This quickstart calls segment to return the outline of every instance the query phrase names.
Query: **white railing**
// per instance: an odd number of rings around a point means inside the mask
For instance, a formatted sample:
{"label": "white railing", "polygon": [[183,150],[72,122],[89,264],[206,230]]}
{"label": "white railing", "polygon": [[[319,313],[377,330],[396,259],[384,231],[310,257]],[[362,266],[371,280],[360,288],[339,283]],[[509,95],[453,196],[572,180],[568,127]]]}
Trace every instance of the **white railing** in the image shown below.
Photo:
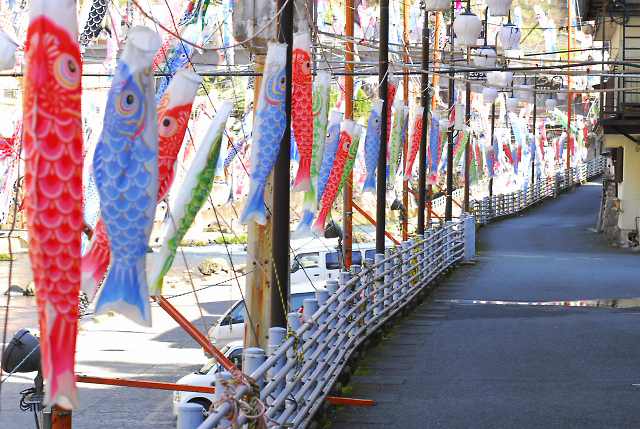
{"label": "white railing", "polygon": [[603,173],[607,160],[602,156],[576,167],[572,167],[568,170],[561,171],[552,176],[537,179],[534,184],[520,190],[506,194],[500,194],[476,200],[470,202],[479,224],[485,224],[493,219],[514,214],[548,197],[556,197],[561,190],[581,183],[589,178]]}
{"label": "white railing", "polygon": [[[328,280],[325,289],[316,291],[315,299],[305,299],[303,315],[292,313],[288,314],[289,329],[271,328],[269,332],[269,355],[267,359],[262,349],[245,349],[245,371],[256,383],[260,390],[250,389],[246,383],[239,383],[223,389],[220,380],[232,378],[230,373],[219,373],[216,385],[217,402],[207,419],[197,427],[203,429],[227,426],[230,413],[240,401],[255,405],[257,397],[267,406],[263,413],[278,424],[274,427],[306,428],[324,404],[325,399],[337,384],[339,378],[354,355],[368,338],[380,337],[385,324],[401,312],[412,309],[458,261],[472,259],[475,254],[475,235],[476,217],[462,215],[460,222],[449,222],[427,229],[424,237],[419,236],[375,256],[375,261],[367,260],[362,267],[353,265],[350,272],[341,272],[338,280]],[[479,223],[484,224],[493,219],[515,213],[545,198],[557,195],[559,191],[602,173],[606,163],[604,158],[598,158],[580,166],[547,178],[537,180],[535,184],[519,191],[471,202]],[[241,413],[232,418],[240,425],[247,423],[250,419]]]}
{"label": "white railing", "polygon": [[[444,208],[446,204],[446,194],[432,200],[431,205],[432,210],[439,212],[444,212]],[[453,191],[452,195],[452,199],[459,202],[460,205],[464,195],[464,188],[460,188]]]}
{"label": "white railing", "polygon": [[[327,280],[326,289],[316,291],[316,298],[305,300],[302,318],[296,313],[288,314],[289,332],[282,328],[272,328],[269,333],[269,356],[265,362],[262,349],[245,349],[245,371],[260,386],[259,397],[266,406],[266,415],[277,422],[277,427],[305,428],[323,404],[352,356],[365,341],[375,335],[381,337],[383,325],[401,312],[412,308],[427,295],[428,290],[464,257],[475,253],[475,217],[469,216],[458,222],[446,222],[441,226],[427,229],[425,236],[410,240],[375,256],[375,261],[367,260],[363,266],[351,266],[351,272],[341,272],[338,280]],[[240,384],[216,404],[215,409],[199,427],[201,429],[225,426],[234,401],[231,397],[245,400],[249,389],[246,384]],[[220,398],[224,389],[217,382],[216,395]],[[243,424],[249,419],[239,416],[236,423]],[[230,373],[221,373],[218,377],[229,378]]]}

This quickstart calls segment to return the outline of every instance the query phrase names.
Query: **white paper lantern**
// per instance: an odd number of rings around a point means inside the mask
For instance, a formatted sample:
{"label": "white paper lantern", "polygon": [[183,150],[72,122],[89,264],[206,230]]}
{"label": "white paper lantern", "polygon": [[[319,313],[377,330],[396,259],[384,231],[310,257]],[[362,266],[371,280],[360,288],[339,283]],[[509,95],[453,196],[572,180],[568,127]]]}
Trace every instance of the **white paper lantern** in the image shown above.
{"label": "white paper lantern", "polygon": [[429,11],[446,11],[450,10],[451,6],[451,0],[426,0],[425,3],[425,9]]}
{"label": "white paper lantern", "polygon": [[503,72],[504,77],[504,81],[503,85],[507,86],[511,86],[513,83],[513,72]]}
{"label": "white paper lantern", "polygon": [[[557,99],[560,101],[566,101],[567,97],[567,93],[557,93]],[[564,91],[567,89],[564,87],[559,88],[560,91]]]}
{"label": "white paper lantern", "polygon": [[482,31],[482,22],[476,15],[469,11],[465,11],[456,17],[453,24],[453,29],[456,35],[456,40],[455,44],[458,45],[467,46],[476,45],[479,36]]}
{"label": "white paper lantern", "polygon": [[552,113],[555,109],[557,105],[557,101],[552,97],[551,96],[545,101],[545,105],[547,112]]}
{"label": "white paper lantern", "polygon": [[504,72],[497,71],[487,72],[487,83],[491,85],[504,85],[505,79],[505,77]]}
{"label": "white paper lantern", "polygon": [[502,46],[503,50],[515,50],[519,48],[520,39],[522,34],[520,29],[515,25],[510,22],[500,28],[499,32],[499,36]]}
{"label": "white paper lantern", "polygon": [[489,8],[491,16],[508,16],[513,0],[486,0],[485,3]]}
{"label": "white paper lantern", "polygon": [[533,101],[533,92],[529,90],[532,89],[531,85],[525,84],[524,84],[520,86],[521,90],[516,91],[516,96],[518,99],[520,101],[529,103]]}
{"label": "white paper lantern", "polygon": [[496,88],[490,87],[485,87],[482,92],[484,102],[490,104],[494,102],[497,97],[499,92]]}
{"label": "white paper lantern", "polygon": [[507,98],[506,103],[506,107],[509,112],[513,112],[517,110],[518,106],[518,99],[512,95],[511,97]]}
{"label": "white paper lantern", "polygon": [[436,122],[440,121],[441,115],[441,111],[439,110],[435,110],[431,111],[431,117],[432,121],[436,121]]}
{"label": "white paper lantern", "polygon": [[473,57],[473,61],[477,67],[494,67],[496,62],[496,51],[487,45],[483,46],[475,51],[476,56]]}
{"label": "white paper lantern", "polygon": [[4,31],[0,30],[0,70],[9,70],[13,68],[16,62],[15,55],[16,49],[19,45],[7,34]]}

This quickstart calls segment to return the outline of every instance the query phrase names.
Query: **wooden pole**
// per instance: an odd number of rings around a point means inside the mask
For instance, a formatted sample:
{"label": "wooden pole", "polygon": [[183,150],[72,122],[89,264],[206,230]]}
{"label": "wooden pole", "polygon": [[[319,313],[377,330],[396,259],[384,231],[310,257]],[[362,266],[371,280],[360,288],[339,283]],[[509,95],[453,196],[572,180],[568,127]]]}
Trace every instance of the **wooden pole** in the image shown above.
{"label": "wooden pole", "polygon": [[387,127],[388,85],[388,71],[389,67],[388,58],[389,12],[389,0],[380,0],[380,13],[379,66],[379,97],[383,100],[383,104],[381,113],[381,138],[377,169],[377,185],[376,230],[376,254],[384,254],[385,248],[385,232],[386,190],[386,160],[388,136]]}
{"label": "wooden pole", "polygon": [[[447,191],[445,209],[445,221],[452,221],[452,208],[453,178],[453,157],[454,149],[453,130],[449,129],[448,135],[447,152],[447,156],[446,187]],[[449,72],[448,89],[448,97],[449,113],[450,115],[454,100],[454,73],[453,69]],[[454,7],[454,3],[451,4],[451,15],[450,34],[453,35],[453,30],[452,26],[453,22]],[[454,48],[453,41],[453,37],[451,37],[451,59],[453,62],[453,52]],[[446,116],[447,126],[449,118]]]}
{"label": "wooden pole", "polygon": [[57,405],[53,405],[51,409],[51,429],[72,429],[72,411],[61,407]]}
{"label": "wooden pole", "polygon": [[[429,75],[425,72],[421,78],[421,105],[423,109],[422,131],[420,143],[418,164],[419,168],[418,179],[418,201],[417,234],[424,235],[425,231],[425,208],[426,197],[425,192],[427,161],[427,141],[429,118],[429,107],[430,103],[428,90],[429,86]],[[429,16],[429,12],[425,9],[425,14],[422,33],[422,62],[421,66],[423,70],[429,71],[429,34],[428,30]],[[427,224],[430,220],[430,206],[427,215]]]}
{"label": "wooden pole", "polygon": [[[410,61],[409,52],[408,26],[409,14],[408,4],[403,1],[403,26],[404,60],[405,65]],[[404,101],[405,106],[409,106],[409,76],[406,74],[403,77]],[[406,161],[408,150],[408,141],[409,129],[404,133],[404,137],[402,144],[402,162],[406,165]],[[404,214],[401,219],[402,239],[404,241],[408,240],[408,218],[407,214]],[[403,191],[402,194],[402,199],[404,207],[408,209],[409,205],[408,192],[408,181],[403,179],[402,184]],[[404,66],[403,71],[407,73],[408,69]]]}
{"label": "wooden pole", "polygon": [[291,134],[291,105],[292,83],[292,54],[294,2],[285,0],[277,0],[277,10],[283,10],[278,22],[278,42],[288,44],[287,53],[285,104],[286,124],[277,159],[274,167],[273,180],[273,203],[272,240],[273,263],[271,273],[271,316],[270,325],[264,329],[271,327],[287,327],[287,304],[289,300],[289,284],[290,268],[289,257],[290,235],[290,156]]}
{"label": "wooden pole", "polygon": [[[353,53],[354,47],[353,41],[354,33],[354,0],[346,0],[345,6],[346,26],[346,31],[347,43],[346,41],[345,70],[345,93],[345,119],[353,120],[353,99],[355,95],[353,92],[354,81],[353,76],[348,74],[353,72],[353,62],[354,57]],[[353,176],[353,170],[351,170],[344,186],[344,217],[343,228],[345,237],[343,243],[344,248],[343,253],[345,261],[345,265],[348,270],[351,265],[352,259],[352,222]]]}
{"label": "wooden pole", "polygon": [[[250,222],[247,228],[248,241],[247,246],[247,274],[245,284],[245,309],[244,320],[248,323],[244,323],[244,348],[268,348],[268,342],[266,338],[271,321],[270,311],[265,311],[265,307],[270,309],[271,296],[269,289],[269,283],[268,268],[271,261],[271,255],[267,241],[268,231],[272,231],[272,219],[271,212],[273,205],[273,188],[272,184],[273,174],[268,179],[264,197],[267,210],[267,220],[265,225],[260,225],[254,222]],[[257,104],[263,75],[255,76],[254,85],[254,124],[255,122],[255,108]],[[254,68],[257,73],[262,73],[264,69],[265,55],[254,55]]]}

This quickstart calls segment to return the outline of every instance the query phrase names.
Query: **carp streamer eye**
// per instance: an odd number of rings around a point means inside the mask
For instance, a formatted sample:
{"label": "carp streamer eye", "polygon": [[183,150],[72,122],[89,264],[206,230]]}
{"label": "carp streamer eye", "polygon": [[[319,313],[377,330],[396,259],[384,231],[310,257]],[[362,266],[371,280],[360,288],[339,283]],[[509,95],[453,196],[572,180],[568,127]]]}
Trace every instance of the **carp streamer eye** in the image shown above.
{"label": "carp streamer eye", "polygon": [[71,54],[63,53],[56,58],[54,64],[54,73],[58,82],[64,87],[70,90],[77,89],[80,81],[80,68],[76,59]]}
{"label": "carp streamer eye", "polygon": [[116,108],[119,113],[124,116],[130,116],[138,110],[138,98],[135,93],[131,90],[126,90],[119,94],[116,103]]}
{"label": "carp streamer eye", "polygon": [[303,70],[305,74],[310,74],[311,72],[311,63],[309,61],[305,61],[303,65]]}
{"label": "carp streamer eye", "polygon": [[380,123],[380,119],[376,118],[373,119],[373,124],[374,126],[378,126]]}
{"label": "carp streamer eye", "polygon": [[160,122],[159,132],[160,136],[165,137],[169,137],[173,135],[177,132],[178,126],[176,119],[172,117],[166,117]]}

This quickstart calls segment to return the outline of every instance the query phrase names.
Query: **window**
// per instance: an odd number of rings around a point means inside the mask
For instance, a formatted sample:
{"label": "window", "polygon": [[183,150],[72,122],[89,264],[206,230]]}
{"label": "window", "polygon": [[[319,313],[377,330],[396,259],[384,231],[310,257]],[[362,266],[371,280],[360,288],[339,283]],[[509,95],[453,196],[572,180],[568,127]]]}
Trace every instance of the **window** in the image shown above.
{"label": "window", "polygon": [[326,269],[331,270],[339,270],[340,268],[340,262],[341,256],[340,252],[334,252],[330,253],[326,253]]}
{"label": "window", "polygon": [[230,313],[224,318],[222,320],[220,323],[221,326],[226,326],[230,324],[244,323],[244,301],[239,301],[241,302],[237,303]]}
{"label": "window", "polygon": [[318,251],[313,253],[305,253],[297,255],[292,262],[291,267],[291,273],[295,272],[302,268],[317,268],[318,266],[319,255]]}
{"label": "window", "polygon": [[238,348],[234,350],[233,350],[228,357],[232,364],[236,366],[237,368],[241,370],[242,368],[242,354],[243,350],[242,348]]}
{"label": "window", "polygon": [[351,263],[355,265],[362,265],[362,255],[360,251],[356,250],[352,250],[352,258]]}
{"label": "window", "polygon": [[232,311],[230,315],[231,317],[231,323],[234,324],[244,323],[244,301],[241,301],[241,303],[235,307]]}
{"label": "window", "polygon": [[375,249],[371,249],[369,250],[365,250],[365,259],[369,259],[374,260],[375,258]]}
{"label": "window", "polygon": [[9,99],[17,99],[17,91],[16,89],[4,88],[4,98]]}

